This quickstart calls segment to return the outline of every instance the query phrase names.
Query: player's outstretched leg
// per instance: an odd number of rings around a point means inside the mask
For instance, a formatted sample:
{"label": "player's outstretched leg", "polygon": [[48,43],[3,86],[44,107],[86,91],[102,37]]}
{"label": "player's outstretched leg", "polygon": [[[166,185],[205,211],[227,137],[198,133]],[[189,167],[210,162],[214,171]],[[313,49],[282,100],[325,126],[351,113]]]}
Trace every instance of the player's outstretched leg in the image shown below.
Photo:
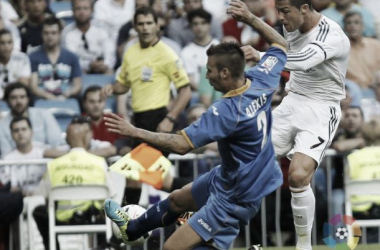
{"label": "player's outstretched leg", "polygon": [[107,216],[118,225],[122,233],[122,238],[123,242],[136,240],[148,232],[154,229],[170,225],[176,221],[181,214],[187,211],[196,209],[191,193],[192,182],[182,188],[171,193],[168,198],[155,204],[137,219],[131,220],[128,216],[116,202],[110,199],[106,200],[104,205]]}
{"label": "player's outstretched leg", "polygon": [[311,188],[310,183],[317,163],[310,157],[304,154],[298,153],[294,153],[289,171],[289,177],[290,189],[292,196],[291,204],[293,213],[295,227],[297,235],[297,246],[296,250],[312,250],[311,241],[311,234],[315,211],[315,197]]}

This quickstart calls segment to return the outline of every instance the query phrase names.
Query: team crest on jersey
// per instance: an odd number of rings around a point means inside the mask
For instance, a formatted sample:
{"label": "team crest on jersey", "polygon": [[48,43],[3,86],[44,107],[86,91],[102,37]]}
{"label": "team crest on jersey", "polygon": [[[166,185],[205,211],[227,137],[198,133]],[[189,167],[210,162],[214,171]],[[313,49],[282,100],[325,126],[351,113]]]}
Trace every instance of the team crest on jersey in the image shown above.
{"label": "team crest on jersey", "polygon": [[266,73],[269,74],[269,73],[274,67],[278,62],[278,58],[271,56],[269,56],[260,66],[258,69],[261,71]]}

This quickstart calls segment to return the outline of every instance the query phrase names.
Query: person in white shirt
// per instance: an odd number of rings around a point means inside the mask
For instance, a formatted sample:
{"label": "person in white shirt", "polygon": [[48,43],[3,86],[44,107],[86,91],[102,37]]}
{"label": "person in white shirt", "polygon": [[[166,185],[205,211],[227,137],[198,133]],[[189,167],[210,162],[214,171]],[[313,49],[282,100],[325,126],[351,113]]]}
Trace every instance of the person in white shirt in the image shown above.
{"label": "person in white shirt", "polygon": [[9,30],[12,36],[13,41],[14,45],[14,49],[18,51],[21,49],[21,39],[19,30],[16,25],[7,18],[7,14],[8,12],[3,15],[3,12],[2,1],[0,1],[0,30],[5,29]]}
{"label": "person in white shirt", "polygon": [[213,45],[219,44],[219,41],[211,36],[210,25],[212,18],[211,14],[203,9],[197,9],[189,12],[187,16],[192,32],[194,35],[194,40],[188,44],[184,47],[181,53],[181,57],[184,62],[184,66],[188,74],[190,81],[191,86],[193,90],[197,90],[199,85],[200,75],[201,69],[206,66],[207,62],[207,56],[206,51]]}
{"label": "person in white shirt", "polygon": [[28,86],[30,82],[31,72],[31,67],[29,57],[24,53],[14,50],[13,40],[10,31],[6,29],[2,29],[0,32],[0,99],[2,99],[4,94],[4,89],[9,83],[16,82],[20,82]]}
{"label": "person in white shirt", "polygon": [[97,0],[94,6],[94,20],[100,21],[100,22],[105,24],[108,30],[110,31],[111,35],[110,39],[112,40],[113,44],[116,44],[116,41],[120,27],[124,24],[133,19],[133,16],[135,12],[135,0]]}
{"label": "person in white shirt", "polygon": [[[12,137],[16,145],[16,148],[4,157],[3,160],[15,161],[32,160],[57,157],[63,154],[56,150],[47,148],[48,146],[38,142],[32,142],[33,132],[31,123],[28,117],[21,116],[15,116],[10,123],[10,129]],[[34,192],[43,176],[46,171],[46,165],[39,165],[29,164],[27,165],[23,165],[5,166],[4,176],[7,175],[10,182],[12,190],[16,190],[21,189],[24,194],[30,194]]]}
{"label": "person in white shirt", "polygon": [[98,74],[111,73],[115,62],[115,47],[113,43],[109,42],[109,31],[96,22],[90,20],[93,12],[91,0],[72,0],[72,8],[75,21],[64,28],[62,32],[62,46],[67,49],[76,54],[79,58],[82,71],[86,73],[96,73]]}
{"label": "person in white shirt", "polygon": [[[350,41],[338,24],[315,11],[311,4],[311,0],[276,0],[276,7],[279,13],[279,19],[284,26],[284,34],[289,46],[287,54],[288,58],[284,69],[291,71],[290,79],[286,87],[288,95],[273,112],[272,138],[276,154],[279,156],[286,155],[292,159],[289,170],[289,182],[292,199],[291,203],[296,231],[298,236],[297,249],[302,250],[311,250],[311,234],[315,210],[315,198],[310,185],[313,174],[325,155],[325,151],[331,143],[341,118],[340,101],[345,98],[345,88],[344,84],[350,46]],[[228,13],[249,25],[255,22],[247,8],[241,1],[232,0]],[[247,59],[259,60],[260,54],[251,47],[243,47]],[[264,63],[269,71],[277,62],[272,59]]]}
{"label": "person in white shirt", "polygon": [[7,1],[1,0],[0,3],[0,16],[2,16],[4,20],[11,22],[12,21],[16,21],[20,18],[19,17],[17,13],[10,3]]}

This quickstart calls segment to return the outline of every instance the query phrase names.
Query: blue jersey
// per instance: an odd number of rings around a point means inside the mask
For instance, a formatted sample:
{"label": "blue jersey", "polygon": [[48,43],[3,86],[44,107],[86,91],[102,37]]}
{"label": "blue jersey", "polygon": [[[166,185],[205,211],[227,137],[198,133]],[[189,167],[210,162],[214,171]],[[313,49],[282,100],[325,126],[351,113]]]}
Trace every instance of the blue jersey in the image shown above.
{"label": "blue jersey", "polygon": [[282,184],[282,173],[276,161],[274,150],[271,139],[271,129],[272,123],[271,104],[272,96],[280,81],[280,76],[286,61],[286,53],[281,49],[275,46],[271,46],[257,66],[250,69],[246,72],[246,84],[240,88],[226,93],[220,100],[216,102],[202,115],[200,119],[183,130],[182,133],[191,145],[195,148],[201,147],[217,140],[221,160],[221,164],[213,184],[217,191],[218,195],[222,195],[226,198],[241,202],[254,202],[269,194]]}

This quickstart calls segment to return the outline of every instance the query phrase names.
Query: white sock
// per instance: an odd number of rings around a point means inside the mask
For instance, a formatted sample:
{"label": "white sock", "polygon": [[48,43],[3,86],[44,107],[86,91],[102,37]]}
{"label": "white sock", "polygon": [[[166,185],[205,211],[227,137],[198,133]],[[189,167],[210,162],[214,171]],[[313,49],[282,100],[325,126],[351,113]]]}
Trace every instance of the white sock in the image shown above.
{"label": "white sock", "polygon": [[312,190],[310,185],[304,188],[290,188],[292,196],[291,204],[292,208],[295,227],[298,238],[297,239],[297,247],[303,250],[312,250],[311,243],[311,235],[314,218],[315,212],[315,198]]}

